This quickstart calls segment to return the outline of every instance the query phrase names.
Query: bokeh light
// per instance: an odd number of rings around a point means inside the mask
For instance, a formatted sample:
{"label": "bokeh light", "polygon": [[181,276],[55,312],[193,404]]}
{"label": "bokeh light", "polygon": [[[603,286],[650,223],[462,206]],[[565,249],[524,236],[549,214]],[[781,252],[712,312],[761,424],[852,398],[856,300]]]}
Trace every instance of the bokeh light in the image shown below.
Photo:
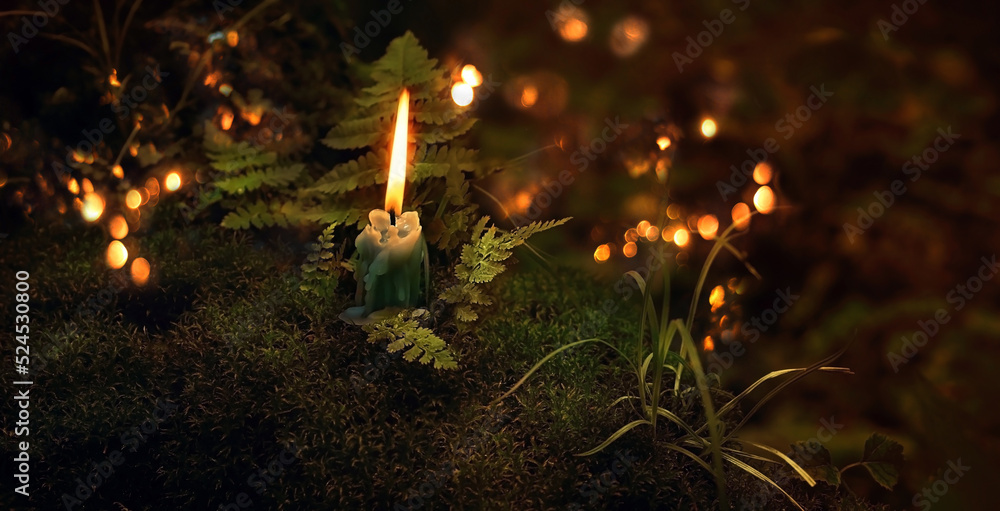
{"label": "bokeh light", "polygon": [[118,240],[113,240],[108,246],[106,256],[106,261],[109,267],[116,269],[122,268],[128,260],[128,251],[122,242]]}
{"label": "bokeh light", "polygon": [[609,44],[612,51],[617,57],[626,57],[631,55],[638,51],[648,39],[649,31],[649,24],[644,20],[636,16],[629,16],[615,24],[611,31]]}
{"label": "bokeh light", "polygon": [[143,286],[147,283],[150,273],[150,265],[145,258],[139,257],[134,260],[131,266],[131,275],[134,283],[139,286]]}
{"label": "bokeh light", "polygon": [[715,215],[708,214],[703,216],[698,220],[697,227],[699,233],[704,239],[709,240],[714,238],[717,233],[719,225],[718,220]]}
{"label": "bokeh light", "polygon": [[638,249],[636,243],[631,241],[626,243],[623,247],[623,253],[626,257],[630,258],[634,257],[637,253]]}
{"label": "bokeh light", "polygon": [[716,311],[723,305],[725,298],[725,291],[722,285],[716,285],[712,290],[709,297],[709,303],[710,303],[712,312]]}
{"label": "bokeh light", "polygon": [[452,85],[451,93],[453,101],[459,106],[467,106],[472,103],[474,96],[474,91],[471,85],[465,82],[459,82]]}
{"label": "bokeh light", "polygon": [[660,231],[658,227],[650,225],[646,230],[645,235],[646,239],[651,242],[655,241],[659,237]]}
{"label": "bokeh light", "polygon": [[690,236],[687,230],[683,228],[679,228],[674,232],[673,239],[674,242],[677,246],[682,247],[687,246],[690,240]]}
{"label": "bokeh light", "polygon": [[656,142],[660,150],[665,150],[670,147],[672,143],[670,138],[666,136],[660,136]]}
{"label": "bokeh light", "polygon": [[750,207],[745,203],[741,202],[735,205],[732,209],[732,216],[733,222],[737,229],[744,230],[749,226],[751,215]]}
{"label": "bokeh light", "polygon": [[753,179],[757,184],[762,185],[769,183],[772,177],[772,168],[767,162],[763,161],[757,164],[753,172]]}
{"label": "bokeh light", "polygon": [[761,186],[754,195],[753,200],[755,206],[758,211],[764,214],[768,214],[774,209],[775,199],[773,192],[769,186]]}
{"label": "bokeh light", "polygon": [[608,244],[603,244],[598,246],[594,253],[594,258],[596,262],[601,263],[606,262],[610,258],[611,250]]}
{"label": "bokeh light", "polygon": [[576,42],[582,40],[588,34],[588,18],[586,14],[583,10],[571,5],[564,3],[554,14],[554,20],[560,37],[569,42]]}
{"label": "bokeh light", "polygon": [[520,101],[522,106],[526,108],[532,107],[536,102],[538,98],[538,91],[536,87],[532,85],[526,85],[522,90]]}
{"label": "bokeh light", "polygon": [[700,129],[703,136],[707,138],[711,138],[715,136],[717,132],[717,125],[714,119],[710,118],[704,118],[700,126]]}
{"label": "bokeh light", "polygon": [[165,186],[168,191],[175,191],[179,189],[181,185],[181,178],[178,172],[174,171],[169,173],[166,177],[164,183]]}
{"label": "bokeh light", "polygon": [[473,88],[482,84],[482,75],[474,65],[468,64],[462,68],[461,73],[460,72],[463,81]]}
{"label": "bokeh light", "polygon": [[142,196],[138,191],[133,189],[128,192],[125,199],[127,207],[131,209],[135,209],[139,207],[142,201]]}
{"label": "bokeh light", "polygon": [[84,195],[81,212],[84,219],[89,222],[94,222],[100,218],[103,213],[105,206],[105,201],[101,196],[92,192]]}
{"label": "bokeh light", "polygon": [[128,225],[125,219],[122,215],[117,215],[111,218],[109,225],[109,232],[113,238],[119,240],[125,238],[128,234],[129,230]]}

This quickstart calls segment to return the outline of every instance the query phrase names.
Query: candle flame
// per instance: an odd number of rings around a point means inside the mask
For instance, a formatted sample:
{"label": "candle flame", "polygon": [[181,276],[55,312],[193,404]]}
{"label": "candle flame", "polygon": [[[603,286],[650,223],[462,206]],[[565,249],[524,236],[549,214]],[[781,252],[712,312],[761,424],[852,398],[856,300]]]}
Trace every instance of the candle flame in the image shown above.
{"label": "candle flame", "polygon": [[409,93],[407,89],[403,89],[400,95],[394,134],[391,149],[391,156],[385,203],[385,211],[394,212],[398,215],[402,213],[402,203],[405,185],[407,150]]}

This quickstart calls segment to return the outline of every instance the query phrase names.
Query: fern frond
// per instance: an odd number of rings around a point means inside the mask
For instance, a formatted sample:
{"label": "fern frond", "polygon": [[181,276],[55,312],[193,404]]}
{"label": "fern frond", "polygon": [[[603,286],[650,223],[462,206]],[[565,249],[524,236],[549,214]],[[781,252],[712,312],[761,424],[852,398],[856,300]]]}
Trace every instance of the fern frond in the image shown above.
{"label": "fern frond", "polygon": [[369,334],[368,341],[374,343],[385,341],[389,343],[387,348],[390,353],[404,350],[403,357],[408,361],[418,361],[423,364],[433,363],[435,369],[457,369],[458,365],[455,357],[445,341],[433,333],[430,329],[420,326],[418,320],[427,316],[427,311],[404,311],[396,316],[385,320],[363,326],[364,330]]}
{"label": "fern frond", "polygon": [[227,193],[239,195],[266,186],[277,188],[286,186],[298,179],[301,175],[305,168],[305,164],[294,164],[282,167],[274,167],[258,170],[251,170],[242,175],[230,177],[216,181],[216,186]]}

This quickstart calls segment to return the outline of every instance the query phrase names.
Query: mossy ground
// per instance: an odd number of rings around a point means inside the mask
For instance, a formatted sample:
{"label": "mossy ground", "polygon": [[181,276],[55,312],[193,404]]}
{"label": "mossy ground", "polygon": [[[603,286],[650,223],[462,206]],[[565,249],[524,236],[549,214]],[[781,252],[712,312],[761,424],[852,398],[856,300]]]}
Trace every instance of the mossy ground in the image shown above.
{"label": "mossy ground", "polygon": [[[62,495],[73,495],[94,467],[119,450],[124,459],[76,509],[237,509],[227,505],[250,501],[255,509],[558,509],[715,509],[715,486],[709,474],[690,461],[654,445],[675,433],[664,428],[655,442],[648,431],[639,428],[599,455],[576,458],[636,416],[629,406],[606,407],[634,385],[634,376],[607,349],[592,347],[571,350],[553,360],[513,396],[491,410],[486,406],[550,350],[578,338],[584,325],[615,343],[630,347],[636,333],[636,306],[610,317],[598,309],[612,287],[577,271],[515,270],[502,279],[495,314],[468,336],[438,325],[460,355],[460,370],[441,372],[388,355],[383,346],[369,345],[360,329],[338,321],[353,283],[342,283],[343,299],[321,300],[299,290],[295,243],[260,241],[264,237],[229,233],[210,226],[159,230],[142,238],[141,255],[153,262],[153,280],[145,287],[108,288],[117,271],[107,269],[101,257],[106,240],[59,226],[15,238],[7,253],[22,255],[6,265],[31,271],[33,354],[45,357],[44,369],[35,368],[32,409],[33,500],[38,509],[62,509]],[[793,494],[811,509],[873,509],[822,484],[814,490],[792,483]],[[758,485],[732,470],[731,499],[738,504],[755,496]],[[151,419],[159,401],[178,407],[161,421]],[[788,502],[776,493],[761,509],[785,509]],[[154,431],[140,436],[144,422]],[[294,457],[284,450],[294,443]]]}

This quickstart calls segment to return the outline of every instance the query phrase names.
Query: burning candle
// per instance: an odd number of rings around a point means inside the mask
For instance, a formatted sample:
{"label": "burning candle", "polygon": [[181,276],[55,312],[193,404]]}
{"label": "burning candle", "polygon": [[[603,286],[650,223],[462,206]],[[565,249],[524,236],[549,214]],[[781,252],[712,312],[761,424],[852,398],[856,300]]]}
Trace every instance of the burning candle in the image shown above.
{"label": "burning candle", "polygon": [[358,324],[365,323],[378,311],[388,311],[417,305],[420,295],[420,269],[426,250],[418,215],[415,211],[402,212],[406,170],[409,93],[405,88],[400,95],[391,150],[391,155],[385,202],[385,209],[374,209],[369,214],[370,223],[356,239],[359,262],[355,272],[358,283],[356,298],[356,307],[349,308],[340,317],[346,321]]}

